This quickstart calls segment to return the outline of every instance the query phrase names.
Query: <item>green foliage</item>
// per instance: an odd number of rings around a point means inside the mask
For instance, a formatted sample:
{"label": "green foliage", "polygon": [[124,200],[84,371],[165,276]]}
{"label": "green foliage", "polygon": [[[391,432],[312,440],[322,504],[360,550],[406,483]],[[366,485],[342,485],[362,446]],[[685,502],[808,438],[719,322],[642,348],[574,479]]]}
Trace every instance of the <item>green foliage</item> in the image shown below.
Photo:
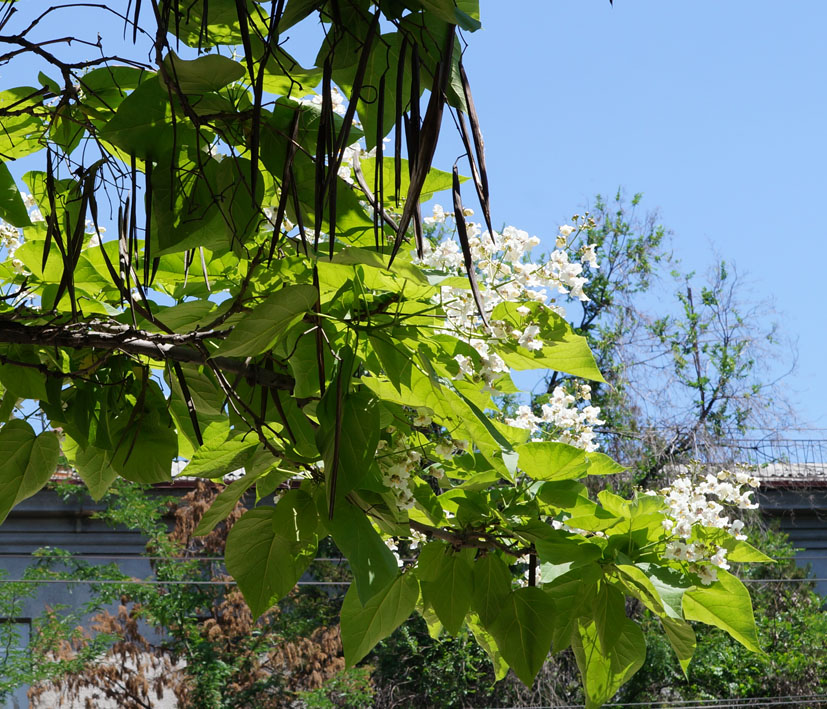
{"label": "green foliage", "polygon": [[370,705],[373,696],[373,692],[370,682],[370,668],[351,668],[341,671],[333,677],[325,682],[323,686],[317,689],[300,692],[298,696],[302,705],[308,709],[334,709],[338,707],[353,707],[354,709]]}
{"label": "green foliage", "polygon": [[783,578],[794,580],[786,583],[750,583],[758,633],[763,653],[752,653],[736,640],[721,630],[706,626],[697,626],[697,649],[685,679],[654,617],[644,612],[642,623],[648,646],[647,661],[644,667],[620,693],[621,700],[632,702],[661,701],[666,697],[674,701],[709,699],[719,697],[740,698],[818,694],[827,690],[825,679],[827,615],[823,611],[824,599],[813,591],[813,583],[805,581],[808,569],[797,567],[792,554],[795,550],[785,535],[771,529],[760,532],[759,546],[778,560],[742,569],[746,580]]}
{"label": "green foliage", "polygon": [[[226,543],[226,563],[256,619],[287,596],[328,538],[347,560],[354,580],[341,617],[346,660],[354,665],[416,609],[430,624],[460,638],[469,624],[502,676],[507,664],[529,685],[549,651],[574,646],[592,705],[606,700],[643,662],[645,650],[637,624],[627,617],[624,597],[636,598],[675,621],[692,618],[719,625],[755,649],[753,616],[741,584],[729,576],[700,589],[710,558],[691,564],[671,556],[663,499],[640,494],[628,500],[604,490],[595,500],[580,480],[623,470],[593,447],[588,430],[575,434],[549,419],[533,427],[497,404],[515,391],[510,369],[539,369],[604,383],[587,335],[576,332],[552,305],[517,278],[526,243],[501,245],[496,259],[465,220],[458,172],[451,180],[459,245],[445,246],[441,262],[424,236],[419,199],[447,184],[445,174],[431,169],[444,111],[463,112],[478,146],[467,157],[483,212],[489,213],[478,121],[461,61],[459,33],[480,28],[476,1],[310,3],[299,0],[271,5],[223,1],[135,9],[133,41],[137,58],[71,63],[39,52],[64,79],[38,90],[20,86],[0,94],[4,160],[44,151],[42,169],[23,176],[34,201],[26,223],[6,172],[0,173],[0,210],[23,230],[4,226],[6,260],[0,267],[0,374],[9,421],[0,429],[2,518],[14,504],[45,486],[58,461],[57,427],[67,439],[63,451],[97,499],[122,479],[145,484],[169,482],[176,459],[188,459],[184,474],[215,480],[241,469],[245,480],[217,501],[198,532],[213,531],[254,483],[257,505],[234,522]],[[225,706],[217,687],[240,668],[205,642],[184,583],[161,595],[149,588],[128,591],[154,624],[177,630],[168,654],[193,666],[201,706]],[[313,68],[298,67],[280,47],[281,32],[307,17],[326,26]],[[117,505],[107,519],[138,524],[170,558],[177,550],[147,505],[133,500],[134,511]],[[160,564],[154,570],[163,582],[204,578],[195,563]],[[649,276],[646,247],[660,238],[655,232],[627,250],[638,284]],[[573,297],[585,285],[577,267],[555,281]],[[110,238],[101,230],[106,200],[118,206]],[[24,23],[11,41],[24,57],[31,49]],[[389,546],[417,550],[401,567]],[[44,418],[39,432],[24,420],[35,412]],[[211,608],[217,598],[202,589],[200,603]],[[493,273],[495,263],[510,268],[507,280]],[[380,146],[394,133],[393,158]],[[348,102],[334,111],[334,87]]]}

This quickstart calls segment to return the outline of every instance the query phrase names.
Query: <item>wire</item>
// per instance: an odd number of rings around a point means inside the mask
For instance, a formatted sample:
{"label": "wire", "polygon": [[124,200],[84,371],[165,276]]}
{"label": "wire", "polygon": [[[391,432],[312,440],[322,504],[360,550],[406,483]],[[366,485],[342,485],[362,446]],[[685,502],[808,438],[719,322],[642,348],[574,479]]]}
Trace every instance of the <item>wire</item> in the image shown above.
{"label": "wire", "polygon": [[[746,698],[699,700],[675,700],[648,702],[630,702],[608,703],[602,706],[623,708],[634,707],[646,707],[652,709],[725,709],[736,707],[759,706],[787,706],[807,704],[816,701],[827,700],[827,695],[784,695]],[[563,705],[557,704],[555,705],[532,705],[526,709],[585,709],[585,704],[569,704]],[[498,709],[514,709],[502,707]]]}
{"label": "wire", "polygon": [[[94,585],[98,584],[105,585],[155,586],[176,585],[219,586],[238,586],[236,581],[217,581],[213,580],[207,581],[169,580],[165,581],[161,580],[103,579],[98,580],[94,579],[0,579],[0,584],[26,584],[30,585],[49,584],[85,584]],[[298,581],[296,586],[351,586],[351,581]]]}
{"label": "wire", "polygon": [[[138,552],[130,554],[80,553],[73,553],[63,554],[55,552],[36,553],[0,552],[0,558],[38,559],[45,558],[65,558],[91,560],[101,560],[105,559],[118,560],[128,560],[143,559],[159,561],[190,561],[223,562],[225,557],[217,556],[165,556],[145,555]],[[815,559],[827,559],[827,551],[823,552],[816,552],[794,556],[776,556],[772,558],[774,562],[790,560]],[[317,562],[346,563],[347,559],[343,557],[317,557],[312,561]],[[404,559],[404,561],[415,561],[415,559]],[[768,565],[773,562],[763,562]]]}
{"label": "wire", "polygon": [[[0,552],[0,558],[41,559],[61,558],[91,560],[138,560],[142,559],[160,561],[188,561],[223,562],[225,557],[177,556],[179,557],[144,555],[139,553],[131,554],[103,554],[93,553],[87,554],[33,553]],[[314,558],[313,562],[347,562],[347,558],[320,557]]]}
{"label": "wire", "polygon": [[[121,583],[134,584],[138,583],[163,585],[168,584],[213,585],[235,585],[234,582],[212,581],[143,581],[108,579],[103,580],[85,579],[8,579],[0,578],[0,584],[19,583],[64,583],[68,584],[79,583]],[[803,578],[786,578],[740,579],[743,583],[794,583],[827,582],[827,577],[805,577]],[[351,582],[311,582],[299,582],[299,585],[349,585]]]}

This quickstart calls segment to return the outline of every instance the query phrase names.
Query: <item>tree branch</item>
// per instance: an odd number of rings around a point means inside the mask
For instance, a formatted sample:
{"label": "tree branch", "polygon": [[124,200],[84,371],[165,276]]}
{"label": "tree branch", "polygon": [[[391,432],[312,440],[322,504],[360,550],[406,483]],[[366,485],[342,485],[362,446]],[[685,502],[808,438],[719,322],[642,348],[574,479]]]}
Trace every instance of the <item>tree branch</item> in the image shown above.
{"label": "tree branch", "polygon": [[200,346],[206,339],[223,338],[228,331],[205,331],[185,335],[152,333],[125,327],[110,330],[101,326],[92,330],[87,323],[80,327],[24,325],[16,322],[0,321],[0,343],[108,351],[114,351],[146,357],[159,361],[172,361],[213,365],[224,371],[242,375],[251,383],[273,389],[292,391],[295,381],[291,376],[271,371],[245,360],[225,357],[212,357]]}

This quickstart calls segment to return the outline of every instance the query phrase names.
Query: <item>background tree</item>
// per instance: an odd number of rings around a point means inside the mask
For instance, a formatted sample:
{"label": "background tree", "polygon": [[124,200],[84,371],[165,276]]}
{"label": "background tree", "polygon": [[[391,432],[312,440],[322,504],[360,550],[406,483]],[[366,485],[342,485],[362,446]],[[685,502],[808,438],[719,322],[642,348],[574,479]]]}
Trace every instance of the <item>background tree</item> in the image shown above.
{"label": "background tree", "polygon": [[[595,244],[601,268],[590,270],[589,297],[571,319],[576,331],[586,337],[607,382],[592,384],[592,401],[601,408],[603,424],[598,430],[602,447],[634,470],[635,484],[658,484],[663,467],[686,458],[702,457],[725,441],[737,440],[754,431],[760,436],[775,435],[796,426],[797,418],[782,381],[795,367],[795,349],[771,319],[775,312],[770,299],[754,297],[735,265],[710,254],[715,261],[703,277],[683,270],[678,256],[674,254],[669,232],[660,223],[656,212],[639,213],[643,195],[637,193],[628,202],[619,190],[610,202],[598,194],[588,212],[573,217],[574,236],[581,244]],[[547,379],[547,394],[569,377],[556,371]],[[542,404],[547,397],[539,397],[534,406]]]}

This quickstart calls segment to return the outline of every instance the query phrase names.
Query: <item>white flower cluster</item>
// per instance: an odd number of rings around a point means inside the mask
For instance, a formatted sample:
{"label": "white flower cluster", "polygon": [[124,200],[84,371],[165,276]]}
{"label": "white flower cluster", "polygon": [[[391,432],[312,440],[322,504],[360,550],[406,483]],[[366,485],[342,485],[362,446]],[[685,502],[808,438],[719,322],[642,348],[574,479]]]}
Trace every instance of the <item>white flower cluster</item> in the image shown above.
{"label": "white flower cluster", "polygon": [[689,475],[681,475],[669,486],[660,491],[668,507],[667,515],[662,523],[665,530],[674,537],[667,544],[664,557],[689,562],[693,571],[699,574],[703,583],[709,585],[717,579],[716,568],[729,569],[724,547],[708,545],[698,541],[690,541],[695,526],[723,529],[738,540],[748,539],[743,533],[744,522],[737,518],[731,519],[726,513],[728,509],[754,509],[759,507],[753,498],[753,488],[759,487],[759,481],[743,469],[733,473],[727,470],[721,470],[715,475],[708,473],[697,485]]}
{"label": "white flower cluster", "polygon": [[[566,225],[559,228],[555,249],[545,263],[529,263],[528,258],[531,250],[540,243],[538,238],[512,226],[505,227],[501,233],[482,233],[480,224],[467,222],[469,244],[483,307],[490,322],[490,334],[487,340],[475,336],[481,333],[482,323],[471,291],[464,287],[442,286],[438,300],[446,315],[446,329],[468,341],[478,354],[478,360],[462,353],[454,356],[460,368],[456,378],[470,378],[483,381],[487,390],[492,391],[494,381],[510,369],[490,345],[493,341],[511,341],[531,351],[541,351],[544,346],[538,325],[530,321],[521,328],[516,328],[503,321],[492,320],[490,316],[496,306],[505,302],[518,303],[517,312],[525,318],[532,313],[531,303],[540,303],[565,317],[565,310],[549,297],[549,291],[584,301],[589,299],[582,290],[589,280],[583,275],[585,265],[597,269],[595,244],[588,244],[580,249],[580,262],[571,261],[567,249],[575,227]],[[505,421],[511,425],[527,429],[533,433],[551,428],[557,440],[576,445],[590,451],[597,449],[593,427],[602,423],[599,408],[590,405],[578,406],[575,397],[559,386],[553,393],[551,401],[543,406],[541,417],[535,415],[527,405],[519,407],[517,417]],[[464,275],[465,267],[460,247],[452,239],[443,239],[434,245],[426,241],[423,257],[413,259],[427,268],[458,276]],[[432,216],[424,220],[427,225],[444,224],[452,215],[436,204]],[[590,399],[590,387],[584,386],[577,392],[585,402]],[[465,210],[465,216],[472,216],[472,210]]]}
{"label": "white flower cluster", "polygon": [[[502,232],[483,232],[480,224],[468,221],[467,225],[469,245],[486,314],[490,314],[497,305],[503,302],[527,303],[540,301],[565,316],[564,308],[550,300],[550,293],[564,294],[582,301],[589,300],[583,289],[589,280],[583,275],[584,264],[597,269],[595,245],[589,244],[580,249],[580,262],[572,262],[565,248],[575,228],[567,225],[560,228],[556,248],[545,263],[529,263],[527,259],[532,249],[541,242],[538,238],[512,226],[505,227]],[[479,328],[479,317],[473,297],[468,288],[442,287],[441,300],[450,324],[460,331],[472,331]],[[450,239],[444,239],[435,246],[426,241],[422,259],[414,259],[425,267],[456,275],[464,274],[464,260],[458,244]],[[536,333],[514,332],[503,323],[492,323],[495,336],[510,336],[532,342]],[[451,215],[439,205],[434,205],[433,216],[423,220],[428,224],[443,224]],[[497,326],[506,330],[501,334],[497,333]],[[470,216],[473,212],[466,208],[465,215]],[[531,349],[542,349],[541,343]]]}
{"label": "white flower cluster", "polygon": [[[337,88],[335,86],[331,87],[330,95],[333,112],[341,116],[344,116],[346,112],[347,106],[345,102],[345,98]],[[323,100],[323,96],[320,94],[316,94],[310,99],[303,99],[298,102],[303,103],[309,103],[321,107]]]}
{"label": "white flower cluster", "polygon": [[[505,419],[509,425],[530,430],[533,434],[545,428],[550,428],[550,433],[555,440],[582,448],[589,452],[595,451],[599,448],[595,440],[594,426],[605,423],[600,418],[600,408],[590,405],[579,408],[576,396],[568,392],[561,386],[556,386],[548,404],[543,404],[540,416],[535,415],[529,406],[520,406],[517,411],[517,417]],[[591,396],[591,386],[581,383],[576,389],[581,401],[589,401]]]}
{"label": "white flower cluster", "polygon": [[412,447],[405,435],[396,434],[396,430],[391,427],[388,432],[392,434],[391,442],[380,440],[377,446],[376,459],[383,476],[383,481],[392,491],[399,509],[411,509],[414,504],[414,498],[411,486],[414,478],[419,469],[422,457],[420,453]]}

